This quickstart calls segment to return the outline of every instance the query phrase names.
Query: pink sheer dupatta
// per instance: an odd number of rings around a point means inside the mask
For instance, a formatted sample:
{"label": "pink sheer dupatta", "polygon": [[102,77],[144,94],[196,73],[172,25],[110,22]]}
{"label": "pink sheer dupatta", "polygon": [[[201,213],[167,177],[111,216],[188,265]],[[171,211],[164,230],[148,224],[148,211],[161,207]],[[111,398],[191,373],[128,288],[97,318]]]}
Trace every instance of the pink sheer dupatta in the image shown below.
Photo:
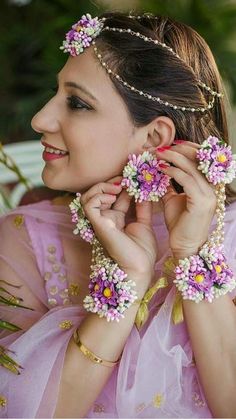
{"label": "pink sheer dupatta", "polygon": [[[17,285],[17,277],[24,284],[24,288],[28,293],[28,300],[35,306],[35,311],[1,305],[1,317],[20,326],[22,330],[16,332],[0,331],[0,345],[7,347],[15,352],[14,357],[23,368],[20,375],[16,375],[1,367],[0,394],[5,400],[4,406],[0,407],[1,417],[53,417],[57,400],[61,373],[67,345],[74,331],[86,314],[82,306],[68,300],[65,290],[68,285],[66,281],[66,272],[74,267],[67,267],[63,259],[62,236],[72,240],[79,240],[72,232],[73,228],[68,208],[63,206],[54,206],[48,200],[43,202],[18,208],[0,220],[0,271],[8,277],[0,278]],[[88,413],[86,417],[212,417],[210,413],[198,380],[197,371],[192,361],[193,356],[185,322],[175,325],[170,318],[176,291],[174,287],[167,287],[156,294],[150,304],[150,314],[148,320],[140,331],[134,326],[127,340],[120,363],[114,370],[108,382]],[[225,252],[230,266],[236,274],[235,244],[236,222],[236,202],[226,208],[225,229]],[[156,265],[156,280],[162,273],[163,261],[171,254],[168,244],[168,235],[162,214],[158,214],[152,219],[158,242],[159,259]],[[13,294],[20,296],[21,290],[13,289]],[[215,225],[215,217],[211,229]],[[162,303],[161,309],[156,308]]]}

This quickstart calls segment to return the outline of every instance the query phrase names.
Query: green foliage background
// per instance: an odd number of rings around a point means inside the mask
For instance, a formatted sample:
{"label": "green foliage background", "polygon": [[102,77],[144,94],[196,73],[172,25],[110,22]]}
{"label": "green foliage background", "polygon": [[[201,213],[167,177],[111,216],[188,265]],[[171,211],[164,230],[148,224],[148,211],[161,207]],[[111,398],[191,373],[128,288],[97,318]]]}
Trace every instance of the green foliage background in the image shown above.
{"label": "green foliage background", "polygon": [[[106,8],[100,1],[76,0],[32,0],[29,4],[20,7],[11,3],[10,0],[1,0],[0,17],[0,55],[1,59],[0,70],[0,137],[5,142],[32,139],[36,137],[30,126],[30,121],[35,112],[50,98],[52,88],[55,84],[55,75],[63,65],[67,57],[59,51],[59,47],[66,31],[83,13],[88,12],[94,15],[98,15],[112,6],[111,2],[106,2]],[[135,12],[150,12],[168,15],[189,24],[199,32],[207,41],[213,51],[222,74],[229,84],[232,91],[232,101],[236,104],[236,2],[227,0],[138,0]],[[129,9],[128,0],[125,7]]]}

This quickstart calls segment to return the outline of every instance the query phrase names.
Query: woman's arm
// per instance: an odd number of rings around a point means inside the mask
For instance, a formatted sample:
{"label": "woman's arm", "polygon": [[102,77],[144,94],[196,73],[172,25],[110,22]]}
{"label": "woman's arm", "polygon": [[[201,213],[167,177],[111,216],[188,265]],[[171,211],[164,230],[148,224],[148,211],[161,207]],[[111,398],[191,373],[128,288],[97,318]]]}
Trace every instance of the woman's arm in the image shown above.
{"label": "woman's arm", "polygon": [[198,304],[191,301],[184,301],[184,312],[196,363],[200,378],[209,407],[214,417],[236,417],[236,312],[235,307],[228,295],[226,295],[214,300],[210,303],[204,301]]}
{"label": "woman's arm", "polygon": [[[236,386],[235,382],[236,372],[236,310],[228,295],[209,303],[203,300],[198,304],[191,301],[184,301],[184,311],[198,371],[209,407],[215,417],[236,417]],[[173,163],[173,166],[162,169],[164,173],[175,179],[184,189],[184,194],[177,194],[172,186],[163,198],[165,219],[169,234],[170,247],[175,258],[182,259],[191,255],[197,255],[200,249],[207,240],[213,217],[219,209],[218,217],[224,215],[222,207],[222,199],[224,202],[224,195],[222,191],[216,194],[215,186],[208,181],[205,175],[198,170],[199,160],[196,152],[200,145],[185,141],[169,150],[158,151],[158,155],[169,163]],[[222,225],[217,221],[217,229],[220,225],[220,233]],[[218,240],[221,233],[217,234]]]}
{"label": "woman's arm", "polygon": [[[228,295],[215,299],[211,303],[204,301],[197,304],[189,300],[183,300],[184,316],[188,329],[195,360],[200,379],[208,405],[214,417],[236,417],[236,310],[234,304]],[[189,256],[189,254],[182,255],[178,254],[178,258],[182,259]]]}
{"label": "woman's arm", "polygon": [[[68,346],[65,358],[60,385],[59,395],[55,412],[53,417],[84,417],[104,387],[112,372],[113,368],[95,364],[83,354],[75,343],[72,336]],[[81,342],[93,352],[104,360],[115,361],[119,358],[133,326],[138,308],[138,304],[133,304],[130,308],[125,311],[125,318],[118,322],[107,322],[105,318],[100,318],[95,314],[89,313],[78,329]],[[145,291],[137,288],[138,298],[142,298]],[[137,282],[137,277],[131,279]],[[144,282],[141,277],[141,283]]]}

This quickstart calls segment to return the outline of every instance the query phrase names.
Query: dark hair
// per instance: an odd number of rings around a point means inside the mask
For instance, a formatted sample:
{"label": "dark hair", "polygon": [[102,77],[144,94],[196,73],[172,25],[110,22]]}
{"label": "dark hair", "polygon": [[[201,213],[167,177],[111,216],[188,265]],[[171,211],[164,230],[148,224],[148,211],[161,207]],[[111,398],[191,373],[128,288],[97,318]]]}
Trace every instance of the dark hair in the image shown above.
{"label": "dark hair", "polygon": [[[102,31],[96,41],[98,47],[104,60],[112,70],[118,74],[124,80],[138,89],[160,98],[175,105],[193,107],[205,107],[212,98],[210,94],[199,86],[198,79],[215,91],[222,92],[223,88],[218,70],[213,56],[209,47],[202,37],[194,30],[185,24],[174,21],[168,17],[160,16],[144,15],[139,19],[131,19],[125,14],[118,12],[112,13],[108,12],[99,17],[106,17],[105,26],[129,29],[165,43],[173,49],[181,58],[180,59],[163,47],[150,43],[130,34],[110,31]],[[176,128],[176,137],[201,144],[208,136],[214,135],[229,143],[225,106],[222,99],[216,98],[214,107],[203,113],[177,110],[155,102],[128,89],[113,76],[110,75],[115,87],[125,103],[135,126],[143,126],[149,123],[158,116],[165,115],[172,119]],[[236,200],[236,193],[230,186],[226,184],[226,205]],[[177,192],[183,191],[182,187],[174,182]]]}

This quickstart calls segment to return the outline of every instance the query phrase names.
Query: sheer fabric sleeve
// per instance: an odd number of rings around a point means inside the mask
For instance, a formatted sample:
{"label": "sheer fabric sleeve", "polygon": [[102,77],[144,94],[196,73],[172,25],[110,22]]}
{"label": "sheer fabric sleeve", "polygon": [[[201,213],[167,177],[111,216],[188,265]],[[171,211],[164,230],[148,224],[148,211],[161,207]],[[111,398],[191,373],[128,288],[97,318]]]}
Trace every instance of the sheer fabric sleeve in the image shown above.
{"label": "sheer fabric sleeve", "polygon": [[22,213],[13,213],[0,218],[0,277],[2,289],[0,295],[12,303],[21,305],[22,307],[11,305],[1,304],[1,319],[19,327],[19,330],[0,329],[0,347],[2,351],[7,348],[8,352],[4,352],[17,362],[22,368],[18,367],[19,375],[2,366],[0,368],[0,417],[53,417],[54,410],[56,405],[58,390],[65,352],[69,341],[74,331],[82,319],[82,310],[78,306],[56,307],[49,310],[47,304],[47,298],[44,285],[44,280],[38,268],[37,260],[25,223],[28,213],[22,209]]}

